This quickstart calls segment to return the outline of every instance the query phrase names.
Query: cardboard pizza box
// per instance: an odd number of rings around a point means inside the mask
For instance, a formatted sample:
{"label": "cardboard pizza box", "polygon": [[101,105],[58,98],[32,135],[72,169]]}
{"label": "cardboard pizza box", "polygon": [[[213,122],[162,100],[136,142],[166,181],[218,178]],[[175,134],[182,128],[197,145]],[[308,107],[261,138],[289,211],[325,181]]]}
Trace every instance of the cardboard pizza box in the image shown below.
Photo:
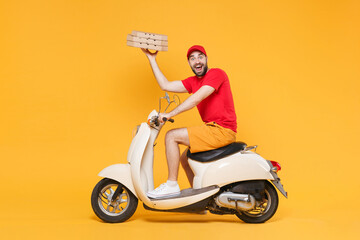
{"label": "cardboard pizza box", "polygon": [[168,51],[168,43],[167,39],[168,39],[166,35],[152,33],[136,31],[132,31],[132,33],[127,36],[127,45],[133,47],[143,48],[152,50],[161,51]]}

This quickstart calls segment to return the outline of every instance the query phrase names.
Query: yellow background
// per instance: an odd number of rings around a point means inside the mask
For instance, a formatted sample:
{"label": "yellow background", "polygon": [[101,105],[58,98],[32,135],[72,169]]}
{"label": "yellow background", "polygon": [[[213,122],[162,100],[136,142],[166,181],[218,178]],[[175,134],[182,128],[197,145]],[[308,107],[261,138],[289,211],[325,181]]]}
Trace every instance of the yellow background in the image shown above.
{"label": "yellow background", "polygon": [[[227,0],[171,1],[76,0],[60,1],[49,0],[5,1],[0,1],[0,157],[1,161],[0,239],[107,239],[124,237],[178,239],[189,236],[195,239],[229,237],[262,239],[266,237],[281,239],[334,239],[339,237],[347,239],[360,239],[360,225],[358,204],[360,184],[359,178],[360,156],[359,152],[360,22],[358,1],[231,1]],[[267,224],[257,225],[242,224],[236,217],[230,216],[155,213],[145,211],[140,203],[137,212],[128,222],[121,224],[104,224],[93,214],[90,204],[90,195],[93,187],[100,179],[96,174],[110,164],[125,163],[133,126],[144,121],[152,109],[158,108],[158,98],[164,94],[157,85],[147,60],[141,50],[126,46],[126,36],[133,30],[152,32],[169,35],[169,52],[159,52],[158,63],[169,80],[180,80],[192,75],[186,59],[186,50],[193,44],[204,44],[209,57],[209,67],[223,68],[230,78],[238,119],[238,139],[252,145],[259,145],[258,152],[266,158],[280,162],[283,168],[279,174],[290,198],[281,197],[277,214]],[[155,185],[165,181],[167,176],[162,133],[156,146]],[[175,118],[175,125],[167,124],[166,129],[199,124],[201,121],[195,108]],[[182,188],[190,187],[182,170],[179,181]],[[188,94],[180,94],[181,99],[185,100]]]}

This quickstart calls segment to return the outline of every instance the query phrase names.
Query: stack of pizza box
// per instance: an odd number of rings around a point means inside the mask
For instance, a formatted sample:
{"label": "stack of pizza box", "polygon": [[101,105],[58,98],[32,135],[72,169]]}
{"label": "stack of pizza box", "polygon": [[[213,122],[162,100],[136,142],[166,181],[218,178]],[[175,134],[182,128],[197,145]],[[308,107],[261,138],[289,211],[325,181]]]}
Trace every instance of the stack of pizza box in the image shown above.
{"label": "stack of pizza box", "polygon": [[168,51],[168,37],[165,35],[152,33],[136,31],[132,31],[132,33],[127,35],[127,45],[129,46],[147,49],[159,51]]}

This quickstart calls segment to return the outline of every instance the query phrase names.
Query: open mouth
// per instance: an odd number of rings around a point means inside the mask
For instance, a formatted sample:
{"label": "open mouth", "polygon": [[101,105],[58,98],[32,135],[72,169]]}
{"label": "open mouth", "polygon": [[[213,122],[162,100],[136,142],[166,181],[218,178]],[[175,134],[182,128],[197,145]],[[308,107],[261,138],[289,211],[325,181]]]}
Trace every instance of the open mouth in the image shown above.
{"label": "open mouth", "polygon": [[203,68],[203,65],[196,65],[195,68],[196,72],[202,72]]}

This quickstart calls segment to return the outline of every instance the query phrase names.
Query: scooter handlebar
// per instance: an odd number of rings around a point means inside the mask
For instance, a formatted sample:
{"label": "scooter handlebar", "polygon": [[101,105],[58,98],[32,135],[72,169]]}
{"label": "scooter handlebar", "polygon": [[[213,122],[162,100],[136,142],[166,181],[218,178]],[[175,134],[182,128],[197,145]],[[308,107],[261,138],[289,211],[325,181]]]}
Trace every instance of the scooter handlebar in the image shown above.
{"label": "scooter handlebar", "polygon": [[163,119],[164,122],[168,121],[172,123],[174,123],[174,119],[167,119],[165,116]]}

